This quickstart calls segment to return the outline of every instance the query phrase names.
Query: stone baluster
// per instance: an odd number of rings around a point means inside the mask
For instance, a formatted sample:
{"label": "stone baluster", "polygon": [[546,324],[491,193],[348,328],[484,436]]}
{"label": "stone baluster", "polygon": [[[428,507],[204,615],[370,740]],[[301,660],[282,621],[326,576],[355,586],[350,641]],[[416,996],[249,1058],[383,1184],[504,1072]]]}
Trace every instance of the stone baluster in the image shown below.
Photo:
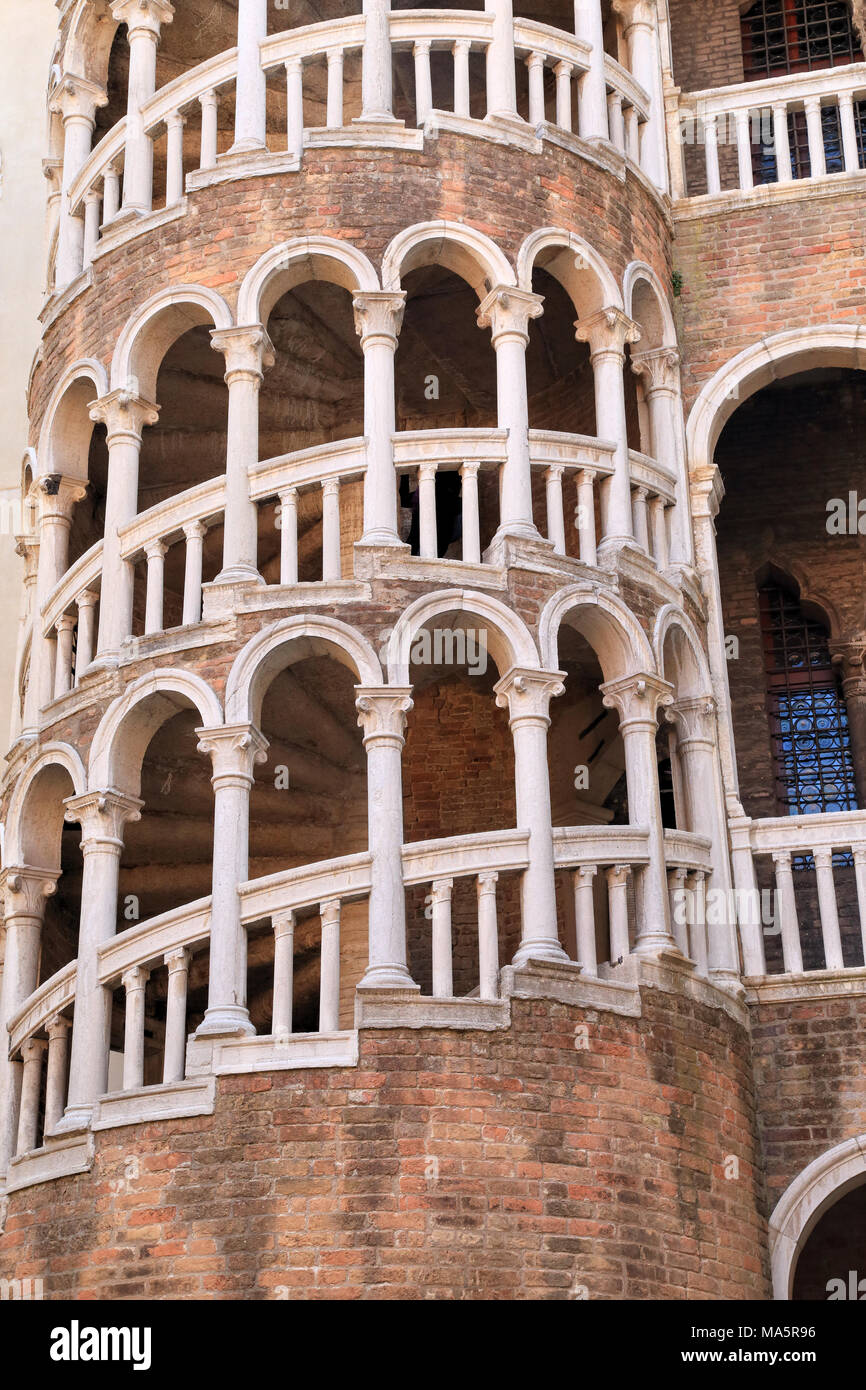
{"label": "stone baluster", "polygon": [[449,998],[453,996],[452,931],[451,909],[453,888],[453,881],[449,877],[433,880],[431,898],[432,920],[432,982],[433,996],[437,998]]}
{"label": "stone baluster", "polygon": [[113,0],[110,13],[117,22],[126,24],[129,49],[129,61],[122,215],[142,215],[152,209],[153,161],[153,143],[144,126],[143,107],[156,91],[156,56],[162,25],[170,23],[174,16],[174,7],[166,0]]}

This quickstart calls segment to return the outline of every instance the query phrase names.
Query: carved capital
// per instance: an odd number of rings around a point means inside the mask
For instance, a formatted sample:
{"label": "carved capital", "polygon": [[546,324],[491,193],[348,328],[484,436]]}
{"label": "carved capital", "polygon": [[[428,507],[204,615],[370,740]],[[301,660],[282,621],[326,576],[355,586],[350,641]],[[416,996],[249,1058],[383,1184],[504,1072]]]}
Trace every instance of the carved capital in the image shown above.
{"label": "carved capital", "polygon": [[73,507],[86,496],[88,482],[59,475],[47,475],[39,479],[36,485],[38,494],[40,522],[57,519],[67,521],[71,519]]}
{"label": "carved capital", "polygon": [[264,763],[267,758],[268,741],[253,724],[239,724],[197,729],[198,751],[208,754],[212,761],[213,775],[212,780],[215,786],[220,780],[240,778],[248,783],[252,782],[255,766]]}
{"label": "carved capital", "polygon": [[144,31],[158,39],[162,25],[172,23],[175,11],[173,5],[167,0],[113,0],[111,7],[112,17],[120,23],[126,24],[130,37],[139,32]]}
{"label": "carved capital", "polygon": [[234,379],[248,377],[260,381],[266,368],[272,366],[275,360],[273,345],[263,325],[257,324],[249,326],[212,330],[210,334],[212,348],[225,356],[225,380],[229,386]]}
{"label": "carved capital", "polygon": [[406,297],[406,292],[369,291],[356,293],[353,299],[355,329],[361,341],[362,350],[374,341],[386,342],[395,351],[404,316]]}
{"label": "carved capital", "polygon": [[374,742],[395,741],[401,748],[403,743],[407,716],[413,707],[410,687],[366,687],[356,686],[356,708],[358,712],[358,723],[363,731],[365,748]]}
{"label": "carved capital", "polygon": [[118,389],[91,403],[89,409],[91,419],[106,426],[109,447],[115,440],[126,438],[140,445],[143,427],[156,424],[159,416],[159,407],[131,390]]}
{"label": "carved capital", "polygon": [[660,348],[631,355],[631,367],[635,375],[643,378],[647,396],[651,397],[657,392],[672,393],[676,390],[678,382],[678,370],[681,359],[679,352],[672,348]]}
{"label": "carved capital", "polygon": [[64,121],[77,119],[84,120],[93,125],[97,109],[106,105],[108,100],[105,89],[88,79],[72,74],[63,74],[52,93],[50,101],[50,110],[55,114],[59,114]]}
{"label": "carved capital", "polygon": [[18,916],[41,918],[44,912],[45,901],[55,893],[59,873],[27,866],[17,866],[4,869],[0,883],[4,901],[4,911],[6,921]]}
{"label": "carved capital", "polygon": [[604,308],[585,318],[575,321],[575,335],[578,342],[585,342],[589,345],[592,358],[612,354],[624,359],[625,345],[639,342],[641,334],[639,326],[617,307],[612,306]]}
{"label": "carved capital", "polygon": [[600,685],[604,706],[618,711],[621,729],[634,724],[655,725],[659,708],[671,705],[674,697],[672,685],[653,675],[640,673]]}
{"label": "carved capital", "polygon": [[494,349],[502,338],[513,337],[519,339],[525,346],[529,340],[528,326],[530,321],[542,316],[544,297],[527,291],[509,287],[497,286],[487,296],[476,311],[479,328],[491,328],[491,339]]}
{"label": "carved capital", "polygon": [[121,848],[123,827],[128,823],[140,820],[143,801],[112,789],[102,791],[92,791],[65,799],[65,818],[68,822],[81,824],[82,849],[95,844],[105,844]]}
{"label": "carved capital", "polygon": [[557,671],[552,672],[518,668],[513,668],[494,685],[497,706],[508,710],[511,724],[525,720],[549,722],[549,700],[565,692],[564,673]]}
{"label": "carved capital", "polygon": [[678,740],[681,745],[691,742],[701,742],[710,744],[714,742],[716,703],[712,697],[696,697],[696,698],[677,700],[665,709],[664,718],[676,728]]}

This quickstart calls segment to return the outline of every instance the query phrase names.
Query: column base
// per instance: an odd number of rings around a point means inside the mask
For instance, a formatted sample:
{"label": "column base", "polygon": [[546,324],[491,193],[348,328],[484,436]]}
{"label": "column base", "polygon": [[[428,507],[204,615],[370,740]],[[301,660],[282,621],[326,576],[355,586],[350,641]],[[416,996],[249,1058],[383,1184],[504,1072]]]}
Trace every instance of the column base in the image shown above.
{"label": "column base", "polygon": [[207,1009],[203,1020],[197,1029],[194,1038],[221,1036],[255,1036],[256,1030],[250,1020],[248,1011],[244,1006],[227,1005],[211,1009]]}
{"label": "column base", "polygon": [[709,971],[709,980],[720,989],[739,1000],[744,999],[746,991],[738,972],[727,969],[711,969]]}
{"label": "column base", "polygon": [[84,1103],[68,1106],[63,1115],[51,1132],[50,1137],[82,1132],[90,1127],[94,1109],[94,1103]]}
{"label": "column base", "polygon": [[574,965],[558,940],[548,938],[543,940],[522,942],[513,958],[512,965],[515,969],[523,968],[531,961]]}
{"label": "column base", "polygon": [[664,957],[673,959],[679,963],[695,968],[695,963],[683,954],[673,937],[662,933],[650,933],[638,939],[630,954],[640,958],[658,959]]}
{"label": "column base", "polygon": [[243,564],[239,564],[223,568],[211,583],[215,585],[239,584],[244,583],[265,586],[265,580],[255,566]]}
{"label": "column base", "polygon": [[407,967],[399,964],[388,964],[368,967],[357,986],[358,989],[391,989],[410,990],[414,992],[420,992],[420,986],[415,983]]}
{"label": "column base", "polygon": [[240,156],[260,152],[264,152],[268,148],[266,142],[255,137],[246,137],[234,142],[230,148],[224,154],[223,158],[229,158],[233,156]]}
{"label": "column base", "polygon": [[409,550],[409,546],[401,540],[396,530],[380,529],[367,530],[355,544],[355,549],[360,546],[373,546],[377,547],[386,546],[395,549]]}

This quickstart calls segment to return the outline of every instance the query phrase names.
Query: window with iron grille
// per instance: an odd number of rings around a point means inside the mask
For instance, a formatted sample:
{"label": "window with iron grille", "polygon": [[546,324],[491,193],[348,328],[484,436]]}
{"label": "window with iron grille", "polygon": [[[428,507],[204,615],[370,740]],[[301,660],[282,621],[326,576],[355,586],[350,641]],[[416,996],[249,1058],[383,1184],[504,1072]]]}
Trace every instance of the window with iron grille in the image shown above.
{"label": "window with iron grille", "polygon": [[820,624],[805,617],[796,599],[778,584],[768,583],[758,591],[766,677],[776,801],[782,814],[817,813],[858,809],[845,701],[829,655],[827,630]]}
{"label": "window with iron grille", "polygon": [[741,24],[745,79],[749,81],[766,77],[824,68],[861,61],[863,56],[853,24],[850,0],[760,0],[742,15]]}

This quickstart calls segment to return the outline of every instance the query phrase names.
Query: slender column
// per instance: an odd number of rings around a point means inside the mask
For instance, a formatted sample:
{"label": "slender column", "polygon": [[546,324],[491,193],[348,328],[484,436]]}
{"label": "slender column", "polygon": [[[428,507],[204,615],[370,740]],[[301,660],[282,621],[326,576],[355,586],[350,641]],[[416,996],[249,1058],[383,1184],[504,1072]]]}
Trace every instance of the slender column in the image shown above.
{"label": "slender column", "polygon": [[647,554],[649,551],[649,538],[647,504],[647,488],[639,486],[632,491],[633,522],[635,539],[637,546]]}
{"label": "slender column", "polygon": [[653,554],[658,570],[663,571],[668,568],[669,560],[666,514],[666,503],[663,497],[655,496],[649,502],[649,515]]}
{"label": "slender column", "polygon": [[608,120],[611,141],[620,152],[626,154],[626,138],[622,94],[616,91],[612,91],[607,98]]}
{"label": "slender column", "polygon": [[297,489],[293,487],[282,490],[279,494],[280,510],[280,581],[282,585],[296,584],[298,580],[298,531],[297,508]]}
{"label": "slender column", "polygon": [[54,687],[54,699],[59,698],[68,692],[72,685],[72,658],[73,636],[75,625],[75,618],[70,614],[65,614],[55,624],[57,635],[57,648]]}
{"label": "slender column", "polygon": [[357,687],[358,722],[364,733],[364,745],[367,755],[368,815],[368,846],[372,861],[369,907],[369,957],[361,986],[393,988],[415,988],[407,967],[406,920],[402,865],[403,813],[401,762],[406,716],[412,707],[411,689],[396,687]]}
{"label": "slender column", "polygon": [[478,482],[479,462],[465,462],[461,468],[462,492],[462,558],[465,563],[481,563]]}
{"label": "slender column", "polygon": [[561,60],[555,65],[556,89],[556,124],[565,131],[571,132],[573,123],[572,118],[571,77],[573,69],[571,64]]}
{"label": "slender column", "polygon": [[420,545],[420,558],[434,559],[438,558],[438,545],[436,507],[436,485],[437,463],[421,463],[418,470]]}
{"label": "slender column", "polygon": [[85,227],[80,215],[74,215],[69,199],[69,191],[90,153],[96,108],[106,104],[107,96],[104,90],[85,79],[69,75],[63,78],[57,86],[51,100],[51,110],[61,115],[63,121],[64,143],[55,279],[56,289],[61,291],[80,274],[83,266]]}
{"label": "slender column", "polygon": [[27,729],[34,731],[38,728],[39,711],[55,697],[54,639],[44,635],[42,613],[51,594],[67,571],[69,535],[74,505],[86,495],[86,484],[56,475],[40,479],[37,485],[39,501],[39,541],[30,674],[25,722]]}
{"label": "slender column", "polygon": [[688,953],[696,965],[698,976],[707,979],[709,972],[706,914],[706,875],[702,870],[690,873],[690,902],[691,906],[689,926],[690,949]]}
{"label": "slender column", "polygon": [[106,425],[109,460],[103,548],[103,559],[98,646],[99,665],[116,664],[122,642],[131,633],[134,578],[134,562],[121,556],[119,531],[136,517],[138,504],[138,471],[143,427],[157,422],[158,407],[125,390],[117,390],[90,405],[90,418]]}
{"label": "slender column", "polygon": [[452,934],[451,909],[453,882],[450,878],[436,879],[432,885],[432,989],[434,998],[449,998],[453,996]]}
{"label": "slender column", "polygon": [[126,823],[140,819],[142,800],[111,790],[90,792],[66,800],[66,820],[80,823],[83,866],[75,998],[67,1110],[56,1129],[71,1132],[87,1126],[96,1099],[107,1091],[112,991],[101,984],[98,977],[99,949],[115,935],[117,926],[119,865],[123,847],[122,832]]}
{"label": "slender column", "polygon": [[321,929],[320,988],[319,1031],[323,1033],[337,1032],[339,1027],[340,973],[340,925],[341,907],[339,899],[332,899],[320,905]]}
{"label": "slender column", "polygon": [[359,335],[364,356],[364,426],[366,439],[367,465],[364,483],[364,521],[363,544],[397,546],[401,544],[397,529],[397,493],[393,451],[393,437],[396,427],[394,374],[394,360],[405,307],[405,292],[373,292],[356,293],[353,302],[356,331]]}
{"label": "slender column", "polygon": [[864,954],[866,960],[866,846],[855,846],[853,850],[857,891],[861,938]]}
{"label": "slender column", "polygon": [[30,1038],[21,1048],[23,1071],[16,1154],[20,1155],[31,1152],[37,1147],[39,1107],[43,1060],[46,1045],[43,1039]]}
{"label": "slender column", "polygon": [[3,874],[2,889],[5,902],[5,950],[0,993],[0,1035],[8,1042],[0,1050],[0,1182],[5,1178],[9,1162],[16,1148],[22,1079],[22,1063],[9,1058],[8,1039],[8,1024],[24,1002],[37,989],[41,933],[46,899],[55,892],[57,874],[34,868],[7,868]]}
{"label": "slender column", "polygon": [[740,109],[735,112],[739,184],[741,190],[746,191],[750,190],[754,184],[752,157],[751,130],[751,114],[748,109],[744,110]]}
{"label": "slender column", "polygon": [[165,954],[164,962],[168,969],[168,982],[166,1012],[163,1083],[170,1084],[183,1080],[185,1073],[187,991],[190,960],[190,952],[184,948],[178,948]]}
{"label": "slender column", "polygon": [[115,164],[111,164],[106,168],[103,179],[102,224],[104,228],[111,223],[118,213],[120,204],[120,178],[118,170]]}
{"label": "slender column", "polygon": [[775,102],[772,108],[775,152],[777,172],[777,182],[782,183],[792,182],[792,170],[788,123],[787,102]]}
{"label": "slender column", "polygon": [[292,1031],[293,997],[293,977],[295,914],[291,910],[274,916],[273,923],[275,940],[272,1021],[272,1034],[277,1037],[287,1037]]}
{"label": "slender column", "polygon": [[266,80],[261,61],[260,42],[267,37],[268,0],[238,0],[238,16],[237,37],[238,59],[236,95],[235,136],[230,153],[238,154],[266,148]]}
{"label": "slender column", "polygon": [[430,60],[430,41],[420,40],[413,45],[416,101],[416,122],[417,126],[423,126],[431,112],[433,105]]}
{"label": "slender column", "polygon": [[625,132],[625,144],[627,156],[636,166],[640,166],[640,147],[641,143],[640,130],[640,119],[638,111],[634,106],[630,105],[624,109],[623,119]]}
{"label": "slender column", "polygon": [[631,486],[623,374],[626,344],[638,342],[640,329],[618,309],[610,307],[576,323],[576,339],[589,344],[594,377],[597,437],[615,443],[614,475],[602,483],[603,538],[601,544],[602,550],[616,547],[633,538],[631,507]]}
{"label": "slender column", "polygon": [[144,126],[142,108],[156,91],[156,55],[162,25],[170,23],[174,16],[174,7],[166,0],[113,0],[110,13],[117,22],[126,24],[129,49],[129,68],[123,191],[123,213],[140,215],[149,212],[152,206],[153,158],[153,143]]}
{"label": "slender column", "polygon": [[487,115],[517,118],[515,57],[514,46],[514,24],[512,0],[485,0],[484,11],[493,14],[493,38],[487,49],[486,70],[487,100]]}
{"label": "slender column", "polygon": [[479,994],[482,999],[495,999],[499,997],[499,962],[496,887],[499,873],[492,871],[480,874],[477,879],[479,960]]}
{"label": "slender column", "polygon": [[263,326],[257,325],[211,331],[213,349],[224,353],[226,364],[225,380],[229,391],[227,433],[226,488],[223,565],[216,583],[264,583],[257,567],[258,521],[256,505],[250,496],[249,473],[258,461],[259,443],[259,396],[264,369],[274,364],[273,347]]}
{"label": "slender column", "polygon": [[810,163],[810,177],[815,178],[820,177],[826,174],[826,164],[820,97],[807,97],[804,103],[806,115],[808,144]]}
{"label": "slender column", "polygon": [[456,40],[452,48],[454,64],[454,115],[467,118],[471,115],[470,106],[469,59],[472,45],[470,40]]}
{"label": "slender column", "polygon": [[553,544],[555,553],[565,556],[566,550],[565,526],[563,505],[562,480],[564,469],[562,465],[553,465],[545,471],[547,515],[547,530],[548,538]]}
{"label": "slender column", "polygon": [[554,871],[554,857],[547,750],[550,699],[564,691],[561,673],[512,668],[494,687],[497,705],[509,710],[509,724],[514,742],[517,828],[529,831],[529,864],[521,879],[521,943],[513,963],[519,967],[534,959],[562,961],[569,959],[559,942]]}
{"label": "slender column", "polygon": [[743,965],[743,973],[746,978],[760,977],[766,974],[766,966],[759,894],[750,837],[751,821],[742,814],[730,818],[728,824],[731,848],[731,864],[737,909],[736,916],[738,922]]}
{"label": "slender column", "polygon": [[776,889],[779,899],[778,909],[781,917],[781,928],[784,968],[787,973],[799,974],[803,972],[803,964],[796,901],[792,873],[790,852],[777,852],[772,854],[776,873]]}
{"label": "slender column", "polygon": [[843,970],[844,964],[832,863],[832,851],[828,849],[814,850],[813,858],[815,864],[821,924],[826,970]]}
{"label": "slender column", "polygon": [[585,865],[578,868],[574,874],[574,897],[577,943],[577,959],[585,975],[593,977],[597,975],[597,963],[593,882],[598,872],[596,866]]}
{"label": "slender column", "polygon": [[214,91],[208,91],[200,96],[199,100],[202,110],[201,125],[200,162],[199,166],[202,171],[215,168],[217,157],[218,133],[218,115],[219,95]]}
{"label": "slender column", "polygon": [[544,76],[545,62],[544,55],[539,52],[532,52],[525,61],[528,70],[529,92],[529,116],[530,124],[537,128],[546,121],[546,108],[544,88]]}
{"label": "slender column", "polygon": [[707,193],[713,195],[719,194],[721,190],[721,182],[718,151],[718,131],[717,116],[713,113],[703,115],[704,142],[707,185]]}
{"label": "slender column", "polygon": [[255,1031],[246,1008],[246,947],[237,887],[249,877],[249,803],[255,765],[266,760],[267,741],[252,724],[197,729],[199,751],[211,755],[213,768],[214,808],[213,863],[208,1006],[195,1036],[222,1035],[252,1035]]}
{"label": "slender column", "polygon": [[533,518],[528,421],[528,406],[525,356],[529,340],[528,322],[542,314],[543,297],[529,292],[500,286],[493,289],[484,300],[477,311],[479,326],[490,327],[497,368],[498,427],[507,431],[506,458],[501,481],[500,520],[497,537],[508,535],[540,540]]}
{"label": "slender column", "polygon": [[183,150],[183,133],[185,122],[183,115],[175,111],[166,118],[167,139],[166,162],[166,207],[174,206],[182,201],[184,193]]}
{"label": "slender column", "polygon": [[78,636],[76,654],[76,685],[80,684],[81,679],[92,661],[95,642],[95,611],[99,596],[94,591],[86,591],[77,598],[78,614]]}
{"label": "slender column", "polygon": [[604,706],[618,710],[625,754],[630,824],[648,829],[649,864],[642,870],[637,886],[637,939],[635,949],[636,954],[655,955],[677,948],[671,931],[669,901],[665,876],[665,846],[659,794],[656,743],[658,707],[671,702],[671,688],[667,683],[649,674],[641,674],[602,684]]}
{"label": "slender column", "polygon": [[122,1089],[126,1091],[141,1088],[144,1078],[144,1047],[146,988],[151,972],[141,966],[134,966],[123,974],[122,981],[125,991],[125,1020]]}
{"label": "slender column", "polygon": [[842,139],[845,171],[850,173],[859,171],[860,166],[860,158],[857,133],[854,113],[853,92],[843,92],[838,95],[838,105]]}
{"label": "slender column", "polygon": [[85,270],[92,264],[93,258],[99,239],[101,196],[98,190],[92,189],[84,196],[85,215],[84,220],[83,267]]}
{"label": "slender column", "polygon": [[583,469],[578,473],[577,482],[579,549],[581,562],[594,567],[597,565],[597,553],[594,494],[595,473],[588,469]]}
{"label": "slender column", "polygon": [[338,477],[325,480],[322,485],[323,505],[322,539],[323,547],[323,581],[328,582],[339,581],[341,576],[340,531],[340,513],[339,500],[340,482]]}
{"label": "slender column", "polygon": [[649,411],[652,455],[657,462],[677,474],[677,503],[673,516],[671,556],[674,563],[691,564],[693,560],[688,471],[682,437],[682,409],[680,389],[680,355],[673,347],[664,347],[632,355],[632,369],[643,381]]}
{"label": "slender column", "polygon": [[673,936],[681,953],[685,958],[690,958],[688,912],[685,906],[686,901],[684,897],[687,874],[687,869],[678,866],[668,870],[667,874]]}
{"label": "slender column", "polygon": [[332,129],[341,127],[343,123],[343,69],[344,55],[342,49],[335,49],[327,52],[327,98],[326,121],[327,127]]}
{"label": "slender column", "polygon": [[579,132],[584,139],[608,139],[609,133],[606,91],[603,22],[601,0],[575,0],[575,35],[591,45],[590,67],[580,80],[579,91]]}
{"label": "slender column", "polygon": [[56,1016],[47,1027],[48,1041],[48,1052],[44,1130],[46,1135],[50,1135],[62,1117],[65,1105],[66,1095],[70,1022],[65,1016]]}
{"label": "slender column", "polygon": [[630,953],[628,913],[628,878],[632,871],[630,864],[619,864],[609,867],[606,871],[608,891],[610,954],[611,964],[617,964]]}
{"label": "slender column", "polygon": [[168,547],[160,540],[156,539],[147,543],[145,547],[147,571],[145,625],[145,635],[163,631],[164,592],[164,558]]}
{"label": "slender column", "polygon": [[365,121],[393,121],[393,97],[392,60],[390,30],[390,0],[363,0],[363,13],[365,17],[365,35],[362,60],[362,108],[361,119]]}
{"label": "slender column", "polygon": [[201,619],[202,605],[203,544],[206,528],[202,522],[187,523],[183,528],[185,540],[185,564],[182,621],[183,625],[197,624]]}
{"label": "slender column", "polygon": [[300,158],[303,151],[304,117],[303,98],[303,59],[299,56],[294,56],[285,61],[287,101],[287,149]]}
{"label": "slender column", "polygon": [[633,75],[650,96],[649,114],[642,141],[641,165],[647,175],[660,190],[667,193],[668,187],[666,155],[665,118],[661,76],[661,61],[656,9],[651,0],[613,0],[613,8],[624,20],[624,34],[630,55],[630,67]]}

